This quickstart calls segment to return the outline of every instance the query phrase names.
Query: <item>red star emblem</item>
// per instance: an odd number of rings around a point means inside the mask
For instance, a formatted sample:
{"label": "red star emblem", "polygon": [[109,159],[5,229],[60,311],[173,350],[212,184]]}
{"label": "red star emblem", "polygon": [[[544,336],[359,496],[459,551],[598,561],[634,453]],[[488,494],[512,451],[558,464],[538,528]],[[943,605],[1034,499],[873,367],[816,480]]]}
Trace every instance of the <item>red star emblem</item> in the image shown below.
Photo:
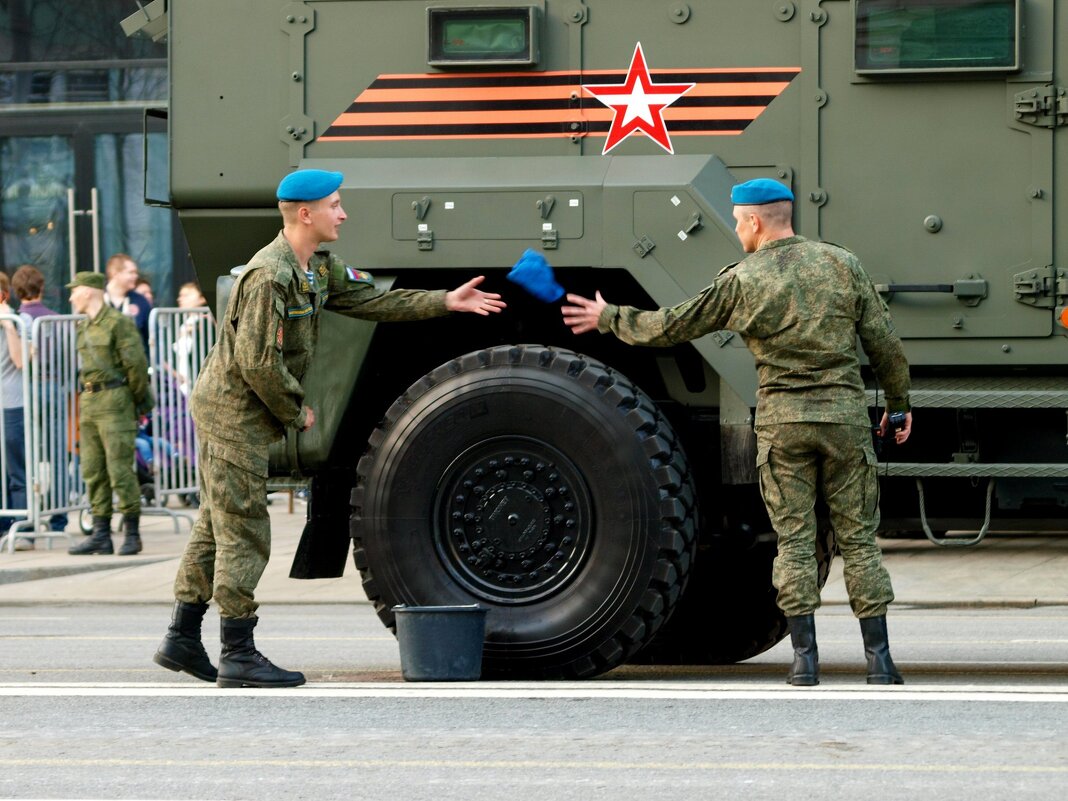
{"label": "red star emblem", "polygon": [[673,147],[662,114],[664,109],[674,103],[684,94],[694,87],[695,83],[681,84],[654,84],[651,80],[641,44],[637,42],[624,84],[583,85],[582,88],[614,112],[602,155],[607,154],[633,133],[640,131],[644,133],[669,153],[673,154]]}

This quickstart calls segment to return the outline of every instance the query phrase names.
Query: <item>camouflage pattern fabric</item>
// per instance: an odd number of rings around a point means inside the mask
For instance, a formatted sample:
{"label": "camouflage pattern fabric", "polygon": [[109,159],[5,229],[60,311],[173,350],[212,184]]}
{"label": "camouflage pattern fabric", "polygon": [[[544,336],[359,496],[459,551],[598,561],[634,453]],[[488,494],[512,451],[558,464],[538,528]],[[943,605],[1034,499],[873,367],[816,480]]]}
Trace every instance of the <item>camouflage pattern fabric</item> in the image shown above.
{"label": "camouflage pattern fabric", "polygon": [[267,446],[282,436],[286,426],[304,427],[302,381],[317,344],[321,311],[326,309],[367,320],[386,321],[423,319],[446,315],[445,291],[403,290],[382,291],[375,287],[372,275],[352,268],[327,251],[315,252],[309,263],[309,275],[303,271],[283,234],[255,255],[234,286],[219,331],[219,339],[206,358],[191,398],[191,407],[199,434]]}
{"label": "camouflage pattern fabric", "polygon": [[643,311],[627,306],[607,305],[597,325],[631,344],[669,346],[724,329],[740,333],[755,358],[759,381],[755,427],[758,441],[758,469],[763,497],[780,542],[773,573],[780,608],[789,616],[805,615],[820,606],[817,582],[815,501],[821,491],[831,510],[831,522],[845,562],[846,588],[857,617],[881,616],[894,595],[874,537],[879,520],[876,462],[870,439],[868,411],[856,342],[858,338],[884,391],[889,411],[908,411],[910,382],[907,360],[887,308],[854,254],[837,246],[793,236],[767,242],[744,260],[721,271],[713,284],[695,297],[667,310]]}
{"label": "camouflage pattern fabric", "polygon": [[198,463],[201,502],[198,517],[192,531],[178,571],[174,587],[176,600],[195,604],[206,603],[214,597],[224,618],[253,618],[258,606],[254,599],[254,592],[269,559],[271,538],[269,517],[266,504],[267,451],[245,448],[210,439],[201,443]]}
{"label": "camouflage pattern fabric", "polygon": [[877,465],[868,428],[848,425],[794,423],[757,428],[757,462],[761,493],[778,537],[778,553],[773,566],[772,582],[778,590],[777,604],[787,617],[813,613],[820,605],[815,551],[817,531],[815,500],[821,495],[827,504],[831,523],[844,563],[845,584],[854,614],[860,619],[884,615],[894,596],[889,575],[882,564],[881,553],[875,538],[879,521]]}
{"label": "camouflage pattern fabric", "polygon": [[320,315],[325,308],[352,317],[381,321],[426,319],[447,314],[444,291],[378,290],[371,275],[351,267],[325,250],[314,253],[306,273],[282,233],[254,256],[236,282],[219,326],[219,337],[205,361],[189,400],[200,443],[201,510],[175,581],[175,599],[198,604],[214,597],[224,618],[247,618],[255,614],[254,591],[270,555],[270,531],[265,499],[269,444],[283,436],[286,427],[305,427],[303,379],[318,341]]}
{"label": "camouflage pattern fabric", "polygon": [[799,422],[826,422],[868,426],[869,421],[856,344],[858,335],[886,397],[889,411],[908,411],[910,382],[907,361],[888,310],[855,256],[844,248],[795,236],[771,241],[739,263],[722,270],[714,283],[695,297],[676,306],[656,311],[641,311],[633,307],[609,305],[601,314],[598,327],[631,344],[670,346],[724,329],[739,333],[756,359],[759,383],[756,416],[758,425]]}
{"label": "camouflage pattern fabric", "polygon": [[153,404],[148,378],[147,362],[141,339],[133,322],[123,314],[105,305],[95,318],[80,321],[77,326],[76,343],[80,361],[79,380],[83,384],[97,385],[126,380],[124,385],[92,392],[81,391],[79,401],[79,448],[81,467],[93,516],[110,516],[112,512],[112,494],[118,495],[119,511],[125,515],[140,514],[140,492],[134,468],[134,445],[139,417],[151,411]]}

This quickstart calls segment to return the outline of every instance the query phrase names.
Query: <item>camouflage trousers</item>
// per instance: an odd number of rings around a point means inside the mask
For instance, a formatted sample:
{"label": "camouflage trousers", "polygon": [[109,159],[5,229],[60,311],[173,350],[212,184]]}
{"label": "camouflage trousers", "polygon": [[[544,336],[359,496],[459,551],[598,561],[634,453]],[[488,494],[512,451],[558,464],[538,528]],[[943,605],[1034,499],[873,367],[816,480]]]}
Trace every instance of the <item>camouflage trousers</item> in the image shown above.
{"label": "camouflage trousers", "polygon": [[140,489],[135,470],[135,452],[136,422],[126,417],[111,419],[107,417],[92,419],[82,416],[79,422],[79,458],[92,514],[98,517],[111,517],[113,510],[113,493],[118,497],[118,511],[124,515],[140,515]]}
{"label": "camouflage trousers", "polygon": [[894,595],[875,537],[879,520],[877,467],[869,430],[860,426],[823,423],[796,423],[757,427],[757,464],[762,495],[778,538],[778,554],[774,562],[772,581],[778,592],[778,605],[787,617],[809,614],[820,606],[815,549],[817,530],[815,506],[818,495],[826,501],[835,538],[843,559],[845,585],[854,614],[860,619],[884,615]]}
{"label": "camouflage trousers", "polygon": [[255,590],[269,559],[271,542],[270,523],[266,505],[267,453],[205,437],[200,444],[198,463],[201,499],[199,514],[181,561],[174,586],[175,599],[188,603],[205,603],[214,597],[223,618],[254,618],[258,605],[254,599]]}

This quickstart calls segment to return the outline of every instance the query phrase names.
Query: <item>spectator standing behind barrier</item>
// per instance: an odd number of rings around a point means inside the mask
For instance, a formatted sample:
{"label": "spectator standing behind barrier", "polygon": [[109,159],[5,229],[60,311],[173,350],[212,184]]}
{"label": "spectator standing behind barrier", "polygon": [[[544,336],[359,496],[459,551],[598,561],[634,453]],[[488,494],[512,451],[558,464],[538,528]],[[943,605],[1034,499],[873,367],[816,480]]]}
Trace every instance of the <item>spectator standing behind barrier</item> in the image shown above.
{"label": "spectator standing behind barrier", "polygon": [[140,510],[140,490],[134,469],[134,443],[139,419],[152,410],[153,402],[148,380],[147,360],[132,320],[104,302],[104,277],[98,273],[80,271],[67,287],[71,290],[70,302],[74,312],[88,316],[77,324],[77,348],[79,356],[80,460],[93,518],[92,534],[81,543],[70,548],[70,554],[113,554],[111,534],[112,496],[117,495],[125,533],[119,555],[133,555],[143,550],[139,530]]}
{"label": "spectator standing behind barrier", "polygon": [[[327,308],[351,317],[383,321],[427,319],[458,311],[487,315],[505,308],[499,295],[480,292],[481,275],[451,291],[378,290],[372,277],[318,247],[338,239],[338,228],[346,219],[338,190],[344,178],[340,173],[301,169],[284,177],[276,192],[284,226],[275,240],[253,256],[233,287],[219,331],[219,338],[205,361],[190,400],[199,439],[200,510],[175,580],[176,602],[169,630],[154,658],[159,665],[228,687],[291,687],[305,683],[303,674],[278,668],[256,649],[252,634],[257,621],[254,593],[270,554],[270,523],[266,506],[269,444],[281,438],[286,428],[307,432],[317,421],[313,409],[304,405],[303,374],[313,355],[322,311]],[[222,648],[218,671],[211,664],[201,641],[201,624],[209,600],[214,597],[220,609]]]}
{"label": "spectator standing behind barrier", "polygon": [[[11,286],[14,294],[19,300],[18,312],[24,323],[24,331],[30,339],[30,354],[31,362],[36,362],[37,344],[32,339],[33,321],[41,317],[57,315],[58,313],[44,304],[42,300],[45,286],[45,276],[33,265],[21,265],[11,277]],[[58,513],[51,516],[49,523],[52,531],[57,532],[64,531],[68,523],[68,516],[64,513]],[[54,486],[62,486],[64,482],[58,481],[62,464],[53,464]],[[58,391],[49,391],[44,393],[45,402],[58,400]],[[44,409],[44,415],[46,419],[56,410]]]}
{"label": "spectator standing behind barrier", "polygon": [[[27,509],[25,434],[23,384],[23,363],[22,342],[17,326],[9,319],[1,323],[3,340],[0,344],[0,398],[2,402],[4,422],[4,451],[3,472],[6,482],[8,506],[14,509]],[[10,286],[8,274],[0,272],[0,314],[9,315],[14,313],[8,302],[10,298]],[[32,539],[24,537],[16,537],[15,550],[31,550],[34,546]],[[2,518],[0,522],[0,529],[6,530],[15,523],[15,518]]]}
{"label": "spectator standing behind barrier", "polygon": [[154,296],[150,280],[144,273],[139,273],[134,289],[134,291],[140,295],[148,301],[152,308],[155,304]]}
{"label": "spectator standing behind barrier", "polygon": [[142,340],[146,355],[149,350],[149,317],[152,307],[151,302],[134,290],[139,278],[138,266],[128,254],[116,253],[109,258],[106,264],[107,285],[104,297],[106,304],[119,311],[133,320]]}
{"label": "spectator standing behind barrier", "polygon": [[[184,316],[173,346],[175,354],[175,374],[180,392],[187,396],[192,389],[191,380],[194,370],[194,360],[201,346],[199,338],[203,336],[202,328],[207,322],[208,312],[190,312]],[[207,306],[207,301],[197,283],[189,282],[180,287],[177,298],[177,304],[179,309],[193,309]]]}
{"label": "spectator standing behind barrier", "polygon": [[[593,331],[611,332],[629,344],[671,346],[720,330],[739,332],[755,357],[759,381],[756,416],[757,463],[761,492],[778,537],[778,554],[772,569],[778,604],[787,618],[795,654],[787,681],[794,685],[818,685],[818,657],[813,613],[820,603],[815,552],[817,495],[822,495],[830,510],[831,522],[844,562],[845,585],[864,640],[868,684],[904,683],[889,654],[885,614],[894,594],[875,539],[879,518],[876,464],[857,349],[858,335],[878,380],[885,389],[888,411],[905,413],[905,424],[894,436],[899,444],[908,438],[911,428],[909,367],[888,310],[856,257],[846,249],[796,236],[792,228],[793,195],[787,187],[767,178],[736,185],[731,192],[737,235],[748,258],[721,271],[712,285],[695,297],[671,308],[649,311],[609,304],[597,292],[595,301],[571,294],[562,310],[565,323],[577,334]],[[879,431],[887,433],[888,415],[883,415]]]}

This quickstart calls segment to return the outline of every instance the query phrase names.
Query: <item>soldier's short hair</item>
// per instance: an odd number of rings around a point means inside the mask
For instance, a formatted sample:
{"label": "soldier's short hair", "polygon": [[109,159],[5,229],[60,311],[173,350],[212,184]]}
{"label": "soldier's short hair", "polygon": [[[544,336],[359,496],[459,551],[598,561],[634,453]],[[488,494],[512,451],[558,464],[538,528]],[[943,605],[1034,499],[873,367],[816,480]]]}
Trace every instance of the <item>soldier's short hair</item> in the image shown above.
{"label": "soldier's short hair", "polygon": [[786,200],[759,205],[753,208],[751,213],[762,218],[767,226],[773,228],[782,228],[792,223],[792,218],[793,202]]}

